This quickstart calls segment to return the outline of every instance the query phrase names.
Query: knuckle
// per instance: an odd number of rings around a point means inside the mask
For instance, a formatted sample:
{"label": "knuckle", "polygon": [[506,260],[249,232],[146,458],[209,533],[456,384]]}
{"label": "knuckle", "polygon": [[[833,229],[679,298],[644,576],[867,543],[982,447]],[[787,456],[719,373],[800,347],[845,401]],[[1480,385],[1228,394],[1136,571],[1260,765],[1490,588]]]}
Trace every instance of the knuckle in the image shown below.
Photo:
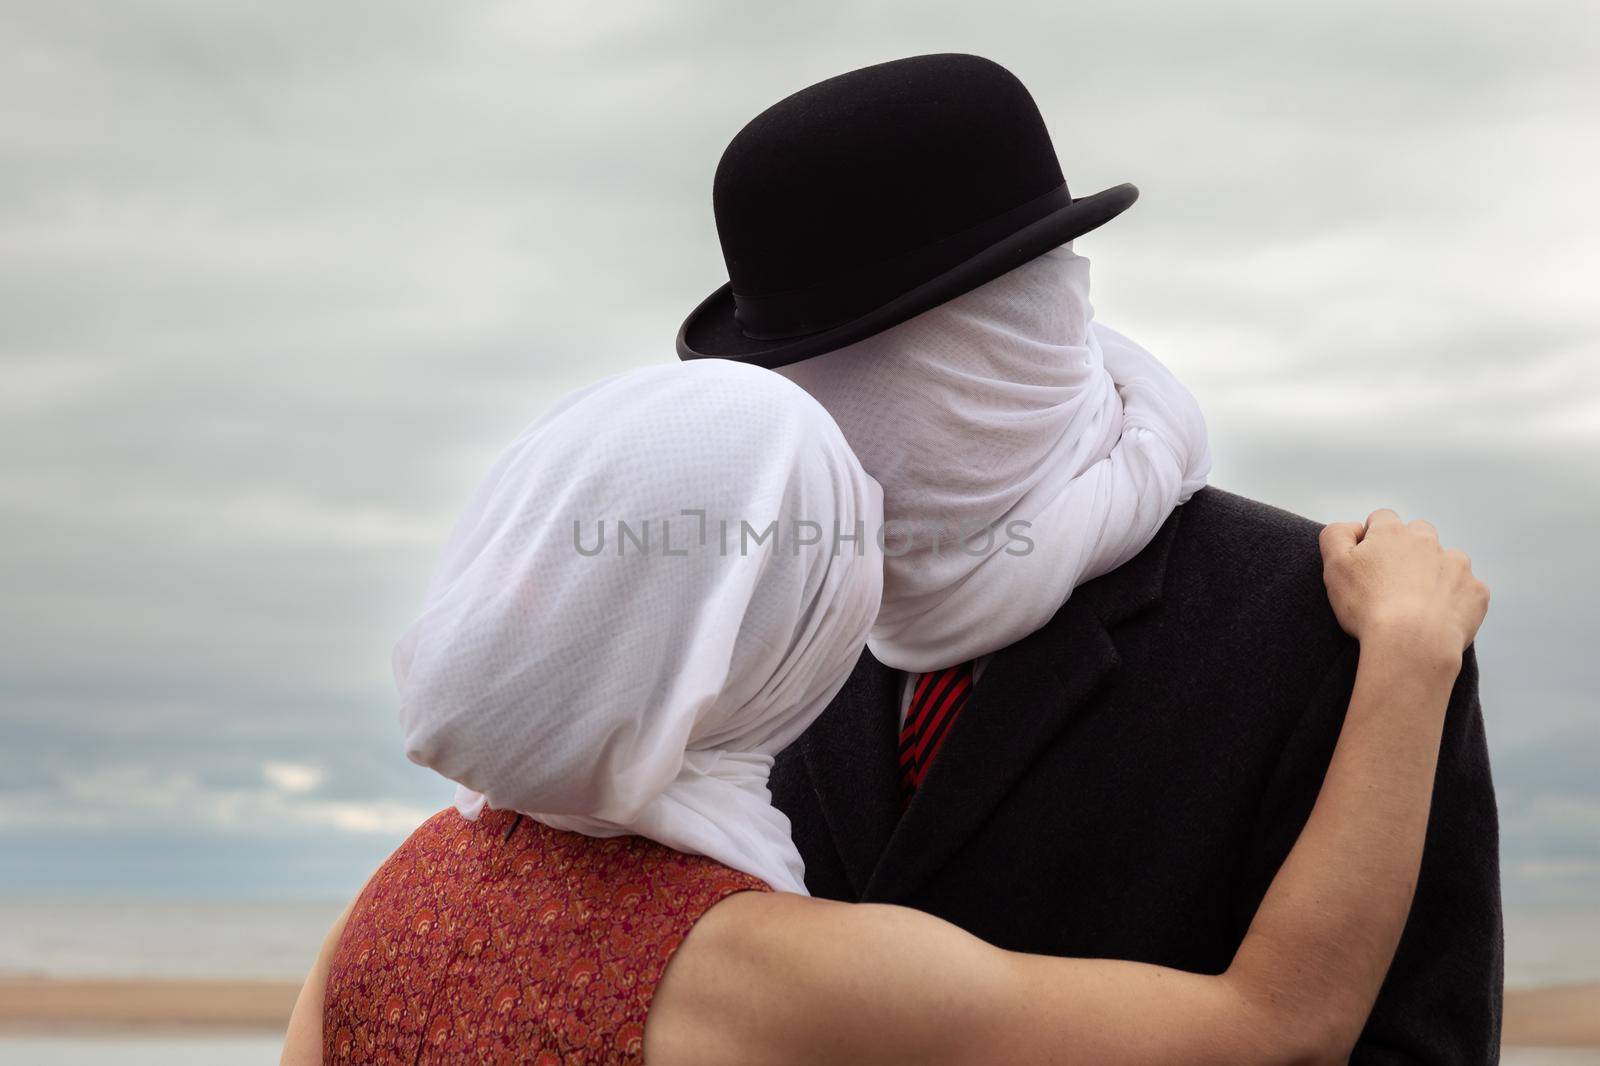
{"label": "knuckle", "polygon": [[1319,545],[1325,556],[1337,555],[1337,550],[1341,542],[1354,538],[1354,524],[1341,522],[1327,525],[1319,532]]}

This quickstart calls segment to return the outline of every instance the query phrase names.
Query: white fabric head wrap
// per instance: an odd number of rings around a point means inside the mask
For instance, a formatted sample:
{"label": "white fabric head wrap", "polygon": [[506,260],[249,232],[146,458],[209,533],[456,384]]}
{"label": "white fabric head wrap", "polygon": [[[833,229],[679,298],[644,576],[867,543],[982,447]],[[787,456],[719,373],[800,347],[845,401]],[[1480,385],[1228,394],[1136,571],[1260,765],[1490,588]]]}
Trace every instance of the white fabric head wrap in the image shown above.
{"label": "white fabric head wrap", "polygon": [[1080,583],[1116,568],[1145,547],[1174,508],[1203,486],[1211,461],[1203,418],[1194,398],[1150,353],[1091,319],[1088,260],[1073,253],[1069,243],[877,336],[780,370],[820,400],[840,425],[864,466],[883,485],[887,526],[884,603],[868,644],[875,656],[892,667],[915,672],[948,667],[1005,647],[1046,624]]}
{"label": "white fabric head wrap", "polygon": [[[407,755],[464,786],[457,805],[471,818],[483,804],[524,812],[551,826],[601,836],[635,833],[755,875],[781,890],[804,893],[803,864],[766,786],[773,755],[799,736],[840,688],[858,658],[880,601],[883,563],[871,533],[881,521],[881,492],[860,467],[833,421],[811,397],[772,372],[721,360],[635,370],[578,391],[525,431],[497,461],[454,531],[420,617],[402,637],[393,655]],[[778,533],[754,543],[774,520]]]}

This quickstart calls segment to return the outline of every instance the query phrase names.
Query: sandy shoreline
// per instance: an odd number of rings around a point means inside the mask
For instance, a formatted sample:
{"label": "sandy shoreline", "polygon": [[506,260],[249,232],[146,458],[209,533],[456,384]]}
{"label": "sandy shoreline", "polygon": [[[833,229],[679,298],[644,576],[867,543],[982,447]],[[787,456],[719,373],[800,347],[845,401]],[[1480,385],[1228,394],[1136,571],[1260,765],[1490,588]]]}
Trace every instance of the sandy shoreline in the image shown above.
{"label": "sandy shoreline", "polygon": [[1503,1042],[1506,1046],[1600,1048],[1600,982],[1521,989],[1508,989],[1505,995]]}
{"label": "sandy shoreline", "polygon": [[[299,988],[295,983],[267,981],[127,979],[65,979],[0,976],[0,1031],[114,1030],[279,1032],[283,1029]],[[1505,1046],[1600,1048],[1600,983],[1507,990],[1504,1037]]]}
{"label": "sandy shoreline", "polygon": [[298,983],[267,981],[137,979],[73,979],[0,977],[0,1029],[13,1031],[108,1030],[164,1030],[185,1029],[265,1032],[283,1030],[299,989]]}

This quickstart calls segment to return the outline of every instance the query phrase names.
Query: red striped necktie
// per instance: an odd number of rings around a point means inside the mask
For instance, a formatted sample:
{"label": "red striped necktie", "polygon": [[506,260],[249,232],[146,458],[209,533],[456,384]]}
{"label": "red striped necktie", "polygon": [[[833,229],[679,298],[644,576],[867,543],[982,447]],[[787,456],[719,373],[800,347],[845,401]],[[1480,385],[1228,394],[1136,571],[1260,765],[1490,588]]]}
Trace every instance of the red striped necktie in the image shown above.
{"label": "red striped necktie", "polygon": [[973,678],[973,661],[918,676],[900,736],[899,762],[902,799],[906,804],[925,778],[927,771],[955,720],[970,696]]}

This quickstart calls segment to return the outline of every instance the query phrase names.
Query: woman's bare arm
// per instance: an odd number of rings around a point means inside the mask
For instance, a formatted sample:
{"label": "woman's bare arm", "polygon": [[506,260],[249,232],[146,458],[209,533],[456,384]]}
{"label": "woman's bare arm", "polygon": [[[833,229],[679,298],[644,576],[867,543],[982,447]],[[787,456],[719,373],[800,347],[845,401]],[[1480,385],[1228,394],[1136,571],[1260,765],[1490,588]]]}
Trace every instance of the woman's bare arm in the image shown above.
{"label": "woman's bare arm", "polygon": [[792,896],[747,894],[733,897],[709,911],[681,946],[655,996],[646,1033],[646,1058],[655,1066],[816,1062],[970,1064],[1010,1061],[1100,1064],[1166,1063],[1221,1064],[1343,1062],[1359,1034],[1404,926],[1421,854],[1443,716],[1460,659],[1488,600],[1463,558],[1440,550],[1429,526],[1403,526],[1391,512],[1377,512],[1367,526],[1332,526],[1323,538],[1330,594],[1342,622],[1362,643],[1357,679],[1341,735],[1313,814],[1276,877],[1228,971],[1216,977],[1117,961],[1057,959],[1003,952],[933,917],[903,908],[831,903]]}
{"label": "woman's bare arm", "polygon": [[327,978],[333,955],[355,904],[353,900],[338,917],[324,941],[293,1008],[280,1061],[280,1066],[320,1066],[323,1060],[322,1020]]}

